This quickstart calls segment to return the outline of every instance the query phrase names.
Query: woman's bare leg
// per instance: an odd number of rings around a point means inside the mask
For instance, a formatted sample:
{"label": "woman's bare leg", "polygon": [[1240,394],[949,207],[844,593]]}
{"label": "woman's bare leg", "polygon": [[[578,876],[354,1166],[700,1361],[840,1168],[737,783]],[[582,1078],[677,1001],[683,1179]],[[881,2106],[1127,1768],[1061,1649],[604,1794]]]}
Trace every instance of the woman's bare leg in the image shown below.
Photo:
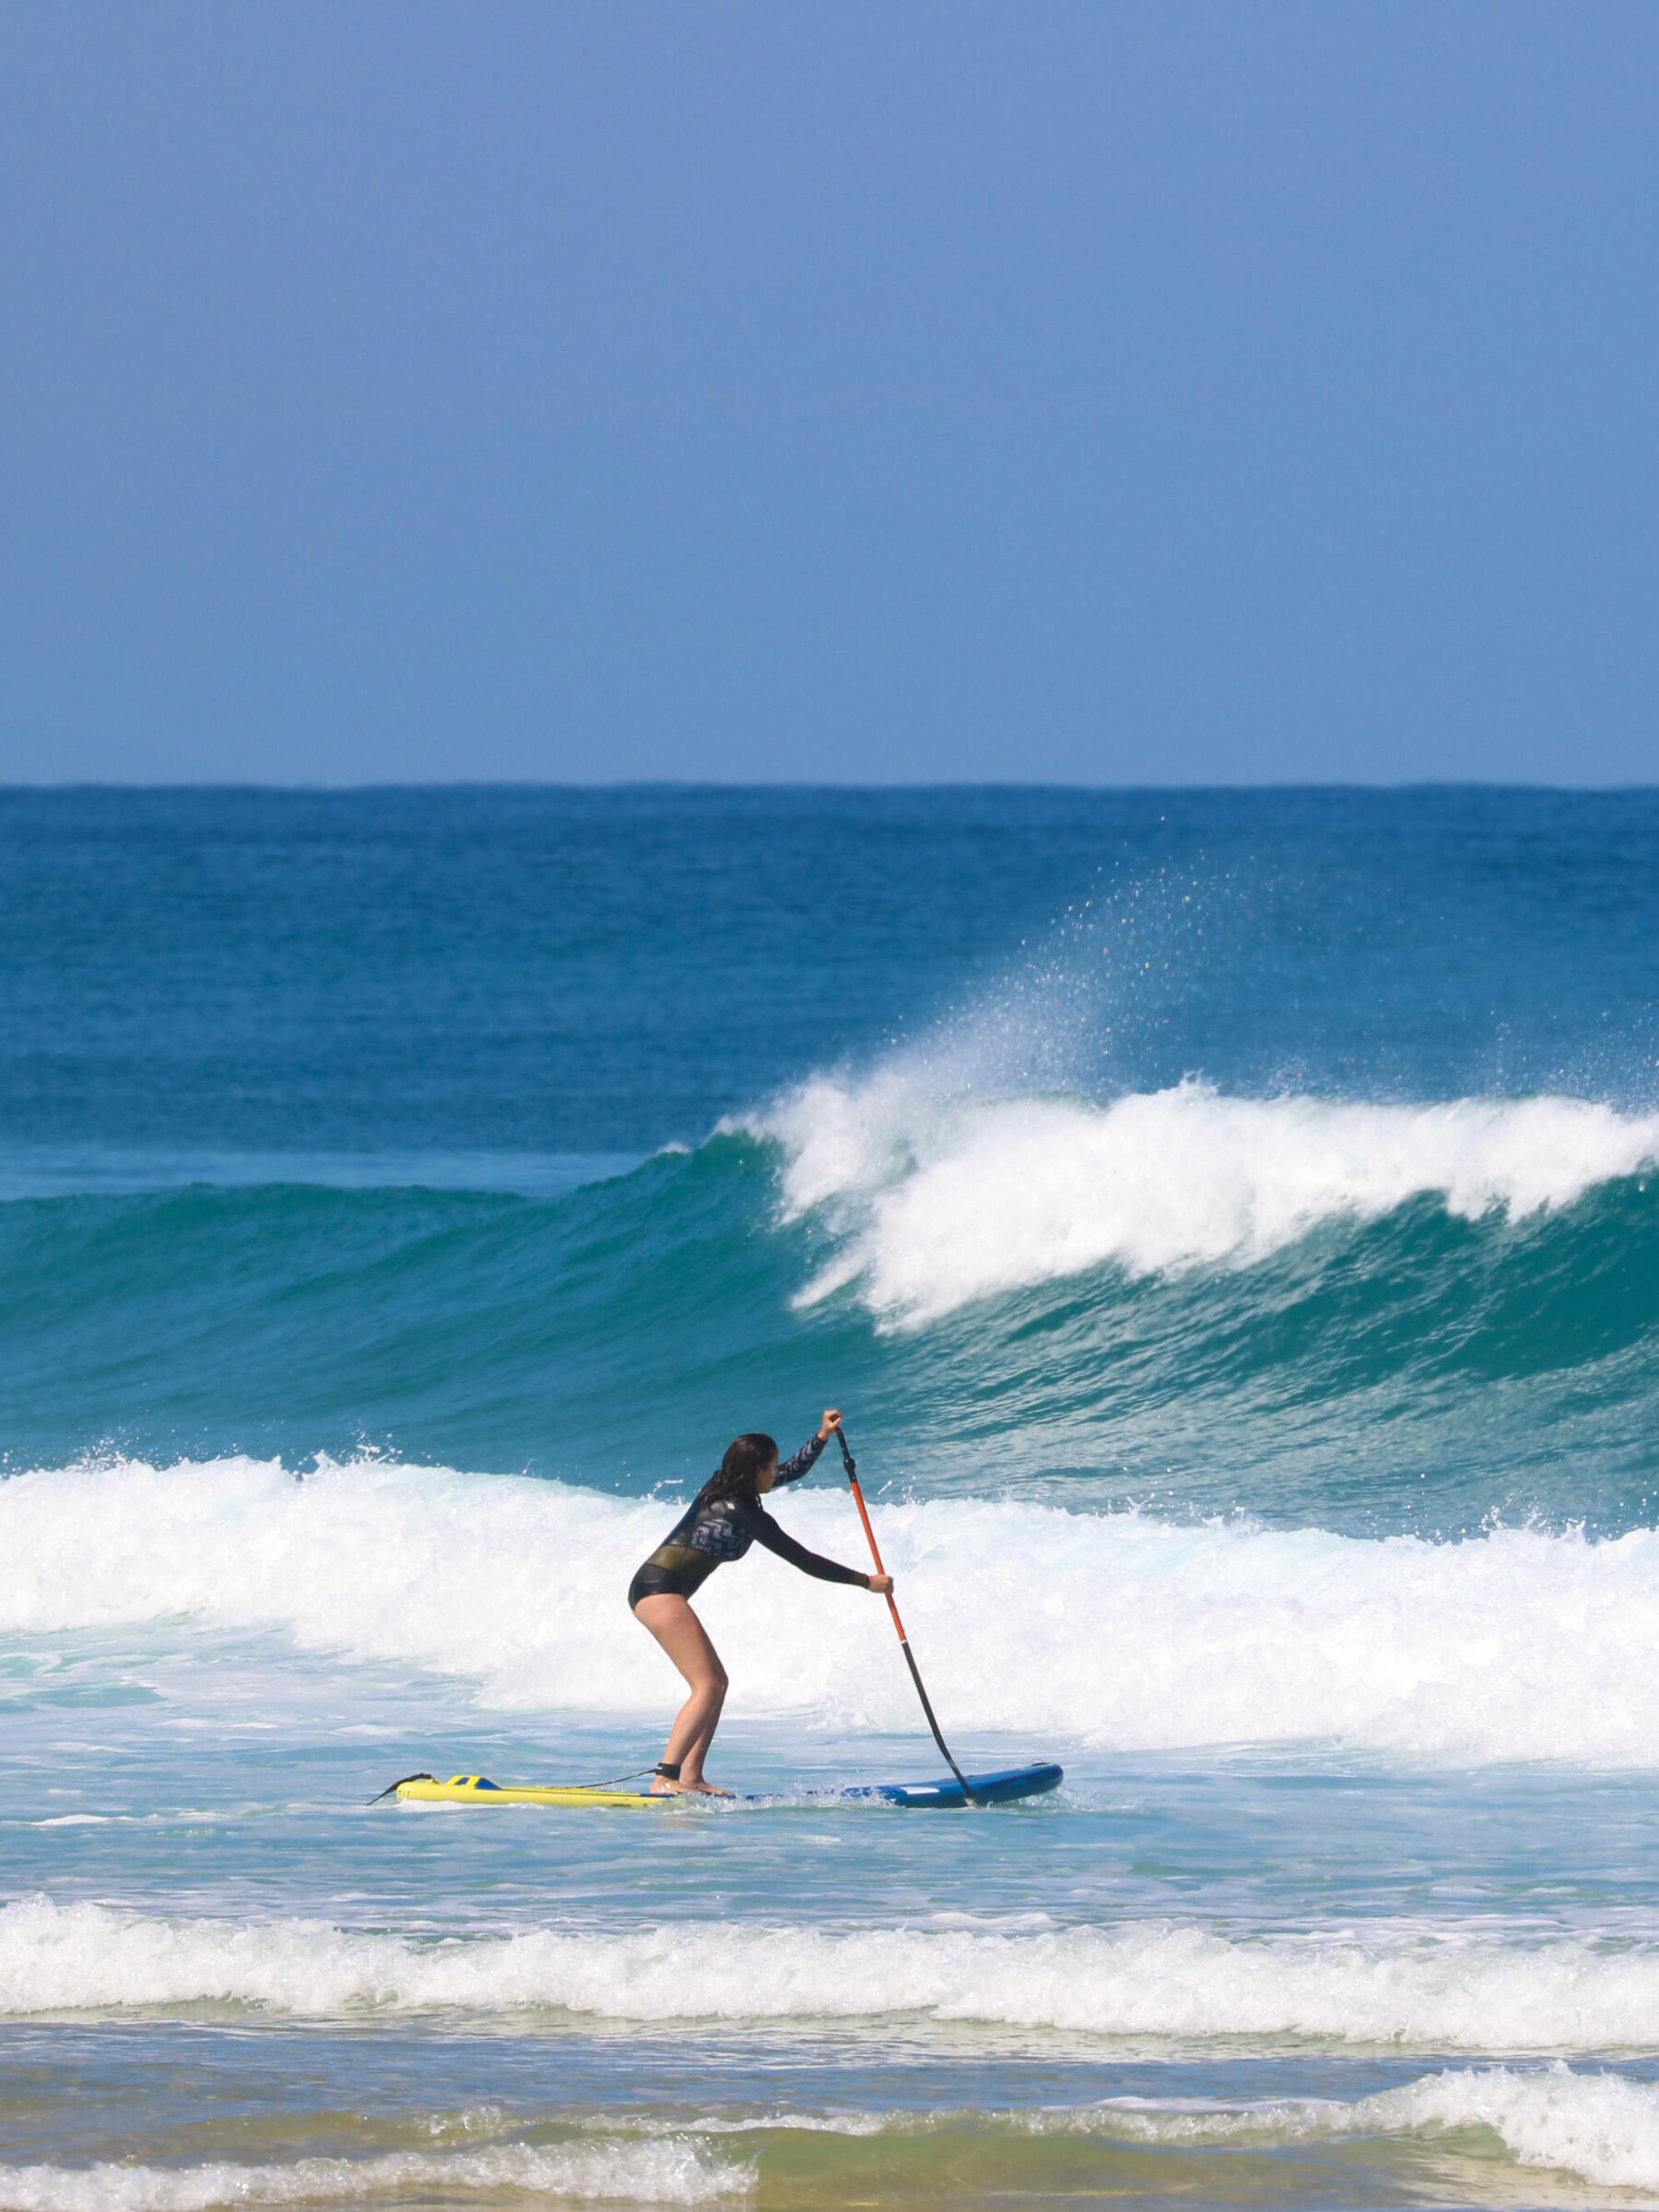
{"label": "woman's bare leg", "polygon": [[682,1762],[682,1781],[689,1775],[703,1788],[711,1786],[702,1782],[704,1762],[712,1740],[719,1716],[718,1712],[705,1726],[699,1737],[692,1743],[684,1755]]}
{"label": "woman's bare leg", "polygon": [[[642,1596],[634,1609],[637,1618],[647,1628],[686,1679],[690,1693],[675,1720],[663,1762],[680,1765],[679,1790],[692,1792],[704,1791],[703,1764],[717,1727],[728,1683],[727,1676],[700,1621],[683,1596],[666,1592]],[[657,1788],[673,1790],[677,1785],[658,1780]]]}

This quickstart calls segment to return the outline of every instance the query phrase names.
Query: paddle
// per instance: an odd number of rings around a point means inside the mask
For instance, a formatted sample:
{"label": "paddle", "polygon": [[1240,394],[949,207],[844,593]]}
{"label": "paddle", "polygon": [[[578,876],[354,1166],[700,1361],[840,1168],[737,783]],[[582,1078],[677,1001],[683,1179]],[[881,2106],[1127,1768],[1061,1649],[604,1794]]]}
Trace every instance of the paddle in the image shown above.
{"label": "paddle", "polygon": [[[945,1742],[926,1692],[893,1595],[888,1592],[886,1601],[907,1664],[932,1735],[941,1753],[960,1785],[969,1803],[977,1805],[980,1801]],[[868,1542],[877,1576],[887,1575],[857,1477],[856,1464],[843,1431],[839,1428],[835,1430],[851,1490]]]}

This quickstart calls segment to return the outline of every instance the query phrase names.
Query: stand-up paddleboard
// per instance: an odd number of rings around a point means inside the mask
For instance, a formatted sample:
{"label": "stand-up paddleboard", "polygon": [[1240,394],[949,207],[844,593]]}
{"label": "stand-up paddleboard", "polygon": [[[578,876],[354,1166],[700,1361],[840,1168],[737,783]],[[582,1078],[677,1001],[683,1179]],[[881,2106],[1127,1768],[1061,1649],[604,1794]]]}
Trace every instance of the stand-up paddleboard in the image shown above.
{"label": "stand-up paddleboard", "polygon": [[[961,1808],[971,1801],[983,1805],[1009,1803],[1043,1794],[1059,1786],[1064,1770],[1053,1763],[1041,1763],[968,1778],[965,1784],[953,1777],[928,1783],[882,1783],[782,1794],[745,1794],[713,1802],[784,1806],[808,1801],[816,1804],[873,1802],[912,1808]],[[408,1803],[629,1809],[688,1802],[683,1794],[653,1795],[639,1791],[557,1784],[517,1786],[500,1785],[480,1775],[457,1775],[446,1781],[425,1775],[406,1778],[386,1794]]]}

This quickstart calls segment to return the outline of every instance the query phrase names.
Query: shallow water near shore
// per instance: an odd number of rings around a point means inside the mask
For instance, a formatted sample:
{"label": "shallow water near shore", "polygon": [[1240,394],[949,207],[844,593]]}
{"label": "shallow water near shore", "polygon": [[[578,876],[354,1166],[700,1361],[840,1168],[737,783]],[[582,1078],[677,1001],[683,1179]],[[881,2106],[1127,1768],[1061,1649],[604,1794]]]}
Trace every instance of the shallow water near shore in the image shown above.
{"label": "shallow water near shore", "polygon": [[[0,794],[0,2206],[171,2212],[230,2204],[419,2206],[1604,2205],[1659,2203],[1659,1112],[1653,1017],[1659,800],[1641,794]],[[797,1441],[841,1403],[929,1688],[963,1763],[1064,1762],[1055,1797],[960,1816],[810,1801],[592,1814],[368,1804],[411,1771],[599,1783],[655,1759],[675,1681],[622,1605],[627,1578],[740,1426]],[[939,1774],[882,1607],[756,1555],[712,1580],[700,1605],[734,1679],[712,1773],[743,1791]],[[829,1460],[776,1511],[815,1549],[860,1558],[846,1487]]]}

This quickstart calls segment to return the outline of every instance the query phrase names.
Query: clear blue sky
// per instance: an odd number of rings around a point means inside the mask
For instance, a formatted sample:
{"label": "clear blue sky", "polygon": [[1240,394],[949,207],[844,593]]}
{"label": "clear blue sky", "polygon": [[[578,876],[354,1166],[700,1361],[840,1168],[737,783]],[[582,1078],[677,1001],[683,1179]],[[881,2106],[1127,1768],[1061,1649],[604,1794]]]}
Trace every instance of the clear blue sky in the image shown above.
{"label": "clear blue sky", "polygon": [[390,0],[11,0],[0,99],[0,780],[432,780],[1659,781],[1658,7],[1613,0],[991,6],[984,0],[497,0],[478,6]]}

